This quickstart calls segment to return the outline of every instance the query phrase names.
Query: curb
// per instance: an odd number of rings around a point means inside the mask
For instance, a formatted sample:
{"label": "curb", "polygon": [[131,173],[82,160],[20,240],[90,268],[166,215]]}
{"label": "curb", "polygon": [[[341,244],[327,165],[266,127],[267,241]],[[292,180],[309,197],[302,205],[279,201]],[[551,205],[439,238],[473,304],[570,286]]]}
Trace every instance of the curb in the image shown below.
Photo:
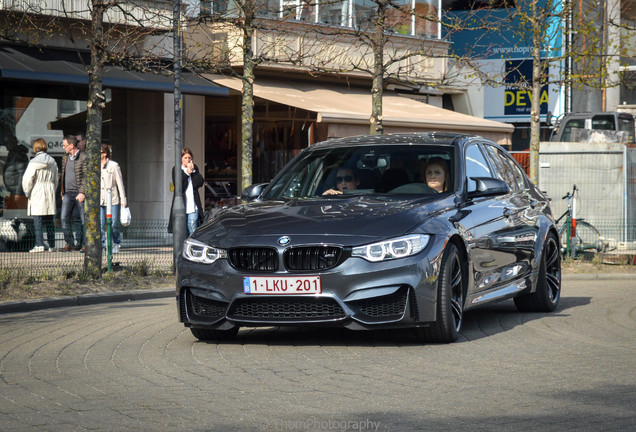
{"label": "curb", "polygon": [[568,274],[562,274],[562,280],[576,281],[579,280],[627,280],[632,279],[636,280],[636,273],[573,273]]}
{"label": "curb", "polygon": [[90,294],[85,294],[74,296],[46,298],[34,300],[14,301],[0,303],[0,314],[27,312],[53,308],[76,306],[83,306],[107,303],[166,298],[175,296],[175,288],[166,288],[164,289],[140,290],[121,292]]}

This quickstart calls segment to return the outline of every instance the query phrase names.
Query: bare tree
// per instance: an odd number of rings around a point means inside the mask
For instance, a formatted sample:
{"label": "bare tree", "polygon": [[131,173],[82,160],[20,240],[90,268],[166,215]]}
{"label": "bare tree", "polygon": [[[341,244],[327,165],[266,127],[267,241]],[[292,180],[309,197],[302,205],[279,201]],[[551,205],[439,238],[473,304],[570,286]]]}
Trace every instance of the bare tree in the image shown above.
{"label": "bare tree", "polygon": [[169,30],[170,14],[168,10],[154,8],[150,3],[134,3],[103,0],[92,0],[88,3],[62,1],[53,3],[26,1],[14,9],[0,14],[0,39],[41,47],[46,47],[57,39],[64,38],[72,42],[88,42],[91,48],[90,63],[84,64],[89,78],[86,127],[87,135],[87,181],[85,223],[86,228],[84,270],[88,278],[95,279],[101,277],[101,265],[102,259],[100,215],[100,146],[102,142],[102,127],[103,111],[106,102],[102,87],[104,64],[120,65],[128,69],[147,71],[153,69],[160,71],[165,67],[155,53],[145,52],[143,46],[148,37]]}
{"label": "bare tree", "polygon": [[[343,56],[343,52],[334,52],[331,58],[322,54],[317,57],[321,60],[311,63],[312,70],[342,74],[359,73],[370,78],[371,82],[370,94],[372,99],[370,120],[370,134],[382,134],[384,130],[382,101],[385,89],[389,83],[396,83],[414,89],[454,84],[453,71],[447,67],[447,61],[451,58],[448,50],[449,42],[438,38],[440,21],[435,11],[426,4],[418,3],[414,6],[391,0],[372,0],[359,10],[353,10],[348,23],[338,29],[315,27],[313,33],[332,38],[342,46],[347,46],[345,53],[347,62],[343,64],[337,60]],[[343,3],[339,1],[326,3]]]}
{"label": "bare tree", "polygon": [[[457,62],[475,73],[483,84],[493,86],[504,86],[530,93],[530,177],[533,182],[538,183],[538,161],[540,138],[541,105],[547,97],[547,88],[549,84],[575,89],[602,89],[617,85],[618,81],[607,72],[609,64],[619,60],[625,49],[620,47],[616,41],[608,39],[604,29],[607,11],[600,0],[580,1],[576,2],[551,0],[536,1],[532,0],[517,0],[514,4],[502,3],[503,7],[496,10],[480,9],[457,15],[448,15],[444,24],[455,29],[483,30],[490,29],[488,50],[492,52],[503,45],[491,42],[497,38],[509,46],[528,47],[528,57],[503,70],[477,64],[476,59],[465,53],[456,56]],[[529,77],[519,69],[529,66],[532,72]],[[476,32],[474,40],[480,40]]]}
{"label": "bare tree", "polygon": [[270,65],[279,63],[298,64],[302,62],[303,54],[287,44],[285,38],[295,31],[272,22],[271,18],[287,14],[291,9],[281,9],[273,7],[263,0],[235,0],[229,4],[227,9],[214,11],[208,16],[203,15],[190,23],[189,40],[186,50],[187,64],[194,70],[205,72],[212,71],[239,78],[242,83],[240,151],[240,190],[252,184],[253,162],[253,153],[254,82],[257,68],[262,65]]}

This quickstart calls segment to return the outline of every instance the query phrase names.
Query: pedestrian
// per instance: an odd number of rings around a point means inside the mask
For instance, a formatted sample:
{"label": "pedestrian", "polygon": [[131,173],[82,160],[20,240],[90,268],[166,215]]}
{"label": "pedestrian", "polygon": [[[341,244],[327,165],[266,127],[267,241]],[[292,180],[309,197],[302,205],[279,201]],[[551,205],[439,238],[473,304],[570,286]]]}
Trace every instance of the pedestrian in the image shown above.
{"label": "pedestrian", "polygon": [[111,208],[112,224],[112,241],[113,239],[112,253],[118,253],[120,248],[121,241],[120,206],[127,207],[127,200],[121,170],[119,164],[111,160],[111,154],[110,147],[106,144],[102,144],[100,157],[101,173],[100,212],[102,240],[102,248],[106,248],[106,240],[107,236],[106,227],[107,195],[109,188],[112,192]]}
{"label": "pedestrian", "polygon": [[[63,166],[61,183],[62,203],[61,213],[62,227],[66,244],[62,250],[64,251],[85,250],[82,245],[84,236],[83,228],[84,218],[84,209],[86,178],[86,155],[77,146],[77,139],[72,135],[66,135],[63,140],[63,146],[66,153]],[[75,229],[75,239],[73,235],[73,224]]]}
{"label": "pedestrian", "polygon": [[[182,189],[186,213],[187,232],[190,236],[200,224],[203,218],[203,210],[198,190],[205,183],[204,179],[199,170],[198,166],[193,163],[193,152],[188,148],[182,148],[182,163],[180,172],[182,177]],[[173,221],[174,197],[173,195],[168,231],[173,233]],[[175,167],[173,167],[172,178],[174,184],[176,172]]]}
{"label": "pedestrian", "polygon": [[77,147],[83,152],[85,151],[86,143],[86,138],[84,133],[80,131],[75,133],[75,137],[77,141]]}
{"label": "pedestrian", "polygon": [[[55,193],[58,182],[58,170],[57,163],[47,152],[48,148],[47,143],[43,138],[37,138],[32,145],[35,156],[29,163],[22,179],[22,187],[28,199],[27,214],[33,217],[35,236],[35,247],[28,252],[34,253],[48,251],[55,252],[55,236],[54,217],[56,209]],[[48,244],[48,248],[44,245],[43,226],[46,226]]]}

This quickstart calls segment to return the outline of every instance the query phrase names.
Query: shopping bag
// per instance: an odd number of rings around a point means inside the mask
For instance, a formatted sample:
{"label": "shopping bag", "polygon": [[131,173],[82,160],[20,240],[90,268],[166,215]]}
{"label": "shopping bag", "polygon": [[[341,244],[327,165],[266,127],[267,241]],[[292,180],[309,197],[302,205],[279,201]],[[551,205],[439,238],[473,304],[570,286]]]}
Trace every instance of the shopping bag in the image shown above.
{"label": "shopping bag", "polygon": [[131,213],[129,207],[121,207],[120,214],[120,222],[122,226],[129,226],[131,222]]}

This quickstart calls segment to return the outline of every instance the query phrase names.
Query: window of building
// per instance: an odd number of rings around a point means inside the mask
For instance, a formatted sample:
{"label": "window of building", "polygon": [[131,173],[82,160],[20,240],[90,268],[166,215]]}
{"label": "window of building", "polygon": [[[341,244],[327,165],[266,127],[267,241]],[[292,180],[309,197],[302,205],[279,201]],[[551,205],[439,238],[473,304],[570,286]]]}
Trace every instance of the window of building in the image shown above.
{"label": "window of building", "polygon": [[62,118],[76,114],[87,109],[87,101],[82,101],[61,99],[58,102],[58,118]]}
{"label": "window of building", "polygon": [[[377,6],[373,0],[266,0],[262,8],[256,14],[261,17],[295,20],[334,26],[339,26],[364,30],[372,30]],[[387,11],[387,31],[411,36],[438,37],[438,13],[441,4],[440,0],[397,0]],[[218,2],[213,2],[212,6],[214,13],[234,14],[237,9],[233,0],[223,0]]]}
{"label": "window of building", "polygon": [[442,0],[443,10],[448,11],[459,11],[483,9],[495,9],[515,7],[515,0]]}

